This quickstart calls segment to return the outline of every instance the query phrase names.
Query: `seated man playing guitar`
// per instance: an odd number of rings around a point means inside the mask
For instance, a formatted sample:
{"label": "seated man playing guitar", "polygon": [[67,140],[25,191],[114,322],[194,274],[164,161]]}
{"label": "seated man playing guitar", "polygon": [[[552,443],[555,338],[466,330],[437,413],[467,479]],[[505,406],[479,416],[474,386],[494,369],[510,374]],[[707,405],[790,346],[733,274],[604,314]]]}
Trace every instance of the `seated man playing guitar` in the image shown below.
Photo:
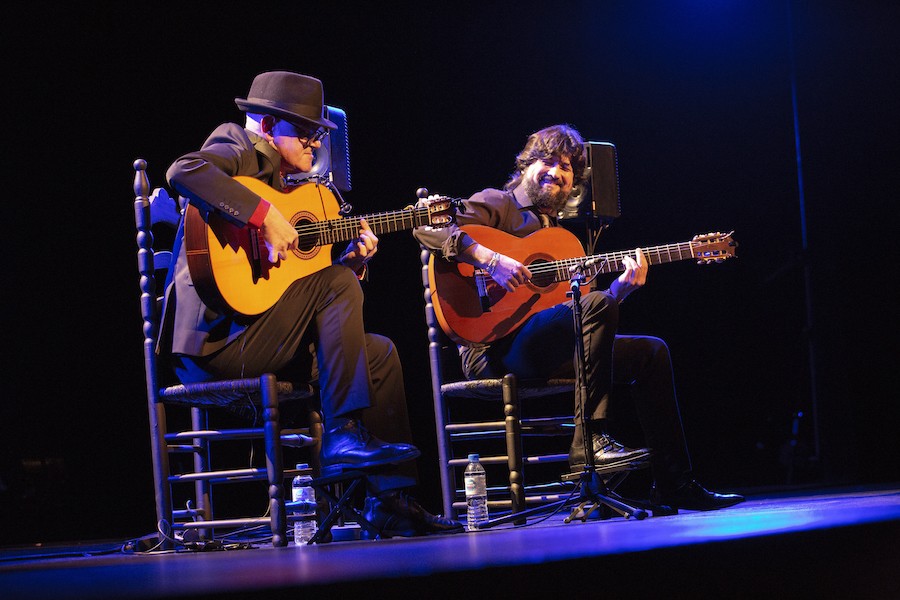
{"label": "seated man playing guitar", "polygon": [[[572,300],[565,300],[569,270],[546,260],[583,254],[577,239],[562,228],[554,228],[557,216],[576,185],[583,180],[586,160],[581,134],[568,125],[554,125],[532,134],[516,160],[515,171],[503,190],[486,189],[465,200],[454,225],[440,229],[420,226],[412,233],[421,244],[444,258],[432,258],[434,304],[438,318],[448,335],[460,345],[464,373],[470,378],[500,377],[509,371],[522,378],[548,378],[572,373],[575,342]],[[619,303],[646,282],[649,261],[645,251],[638,249],[633,253],[621,253],[612,261],[624,270],[605,291],[593,290],[581,296],[583,341],[587,358],[585,368],[586,398],[576,388],[575,431],[568,458],[572,472],[583,470],[585,462],[582,420],[587,420],[595,467],[613,466],[649,458],[654,481],[650,496],[652,504],[691,510],[710,510],[730,506],[744,500],[737,494],[720,494],[707,490],[694,479],[674,387],[672,367],[666,343],[657,337],[617,335]],[[629,383],[648,448],[628,448],[617,442],[605,427],[609,392],[614,382]],[[675,257],[667,250],[650,253],[659,262],[679,259],[678,251],[685,247],[688,259],[696,242],[676,246]],[[597,272],[610,268],[610,257],[586,257],[580,264]],[[568,238],[575,240],[574,251]]]}
{"label": "seated man playing guitar", "polygon": [[[175,241],[176,263],[167,282],[160,350],[169,354],[181,382],[197,382],[220,378],[255,377],[267,372],[297,380],[318,380],[325,429],[321,453],[322,476],[360,469],[369,471],[365,516],[385,537],[463,530],[459,523],[427,512],[401,490],[417,482],[413,460],[421,453],[412,445],[401,364],[392,341],[384,337],[364,333],[363,296],[359,281],[379,241],[364,219],[352,224],[349,247],[332,263],[329,249],[299,236],[333,195],[325,183],[305,183],[309,206],[280,205],[288,175],[312,171],[315,150],[335,124],[325,117],[322,84],[318,79],[290,72],[265,72],[254,78],[247,98],[236,98],[236,105],[247,113],[244,127],[230,122],[215,128],[200,150],[183,155],[167,171],[168,183],[189,201]],[[293,278],[280,276],[309,256],[325,258]],[[235,287],[234,281],[215,281],[215,277],[234,278],[234,273],[248,274],[246,292],[222,293]],[[242,313],[240,301],[257,297],[259,289],[271,291],[271,299],[249,302]],[[230,258],[218,269],[217,252]]]}

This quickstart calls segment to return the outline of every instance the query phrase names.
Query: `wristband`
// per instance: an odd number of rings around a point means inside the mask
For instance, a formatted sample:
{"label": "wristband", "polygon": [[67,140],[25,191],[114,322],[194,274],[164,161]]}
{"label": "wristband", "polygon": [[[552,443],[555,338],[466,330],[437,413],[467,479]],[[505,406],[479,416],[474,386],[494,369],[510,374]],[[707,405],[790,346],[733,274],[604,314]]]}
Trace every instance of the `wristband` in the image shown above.
{"label": "wristband", "polygon": [[486,268],[488,274],[493,277],[495,269],[499,260],[500,256],[500,252],[495,252],[492,257]]}

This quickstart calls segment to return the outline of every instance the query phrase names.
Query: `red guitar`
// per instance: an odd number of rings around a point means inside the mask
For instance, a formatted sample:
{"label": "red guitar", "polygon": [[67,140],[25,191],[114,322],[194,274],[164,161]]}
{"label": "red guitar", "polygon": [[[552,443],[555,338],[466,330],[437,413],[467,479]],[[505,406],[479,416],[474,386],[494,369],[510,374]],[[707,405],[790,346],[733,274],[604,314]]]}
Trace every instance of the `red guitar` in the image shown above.
{"label": "red guitar", "polygon": [[190,203],[185,212],[185,246],[190,273],[196,289],[204,303],[220,311],[230,310],[246,315],[260,314],[272,306],[294,281],[323,269],[332,264],[331,248],[333,244],[354,239],[359,235],[360,219],[364,218],[375,235],[412,229],[422,225],[441,226],[451,223],[455,217],[454,200],[438,196],[423,202],[423,206],[359,217],[341,217],[338,200],[327,186],[316,183],[306,183],[287,193],[280,192],[254,178],[238,176],[236,180],[270,202],[292,223],[299,234],[298,249],[285,260],[271,263],[263,240],[258,231],[236,226],[215,213],[204,214]]}
{"label": "red guitar", "polygon": [[[623,257],[634,255],[633,250],[586,256],[579,240],[566,229],[559,227],[541,229],[523,238],[516,237],[491,227],[476,225],[460,227],[479,243],[524,263],[532,273],[532,280],[510,292],[498,284],[483,270],[464,263],[431,258],[428,271],[433,304],[440,326],[450,338],[460,344],[493,342],[516,330],[531,315],[565,301],[573,266],[583,266],[586,276],[623,271]],[[734,256],[737,244],[729,234],[712,233],[696,236],[690,241],[641,249],[650,265],[692,259],[700,263],[721,262]]]}

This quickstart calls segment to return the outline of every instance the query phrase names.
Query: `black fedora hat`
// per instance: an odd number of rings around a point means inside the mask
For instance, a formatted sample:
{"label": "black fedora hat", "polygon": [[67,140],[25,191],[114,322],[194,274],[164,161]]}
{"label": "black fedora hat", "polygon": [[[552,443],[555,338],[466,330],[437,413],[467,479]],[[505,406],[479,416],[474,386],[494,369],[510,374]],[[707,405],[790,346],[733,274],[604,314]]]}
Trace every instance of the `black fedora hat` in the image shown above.
{"label": "black fedora hat", "polygon": [[235,102],[242,111],[246,111],[272,115],[307,128],[312,124],[330,129],[336,129],[337,125],[323,116],[323,87],[321,81],[313,77],[285,71],[273,71],[259,74],[253,80],[247,98],[235,98]]}

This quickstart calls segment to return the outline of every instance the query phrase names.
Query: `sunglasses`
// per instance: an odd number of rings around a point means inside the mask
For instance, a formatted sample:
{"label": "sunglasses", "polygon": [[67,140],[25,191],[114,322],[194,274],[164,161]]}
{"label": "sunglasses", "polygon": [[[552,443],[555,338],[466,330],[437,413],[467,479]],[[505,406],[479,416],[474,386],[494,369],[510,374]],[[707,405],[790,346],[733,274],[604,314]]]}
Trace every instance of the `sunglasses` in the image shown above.
{"label": "sunglasses", "polygon": [[330,133],[328,129],[319,127],[310,129],[308,129],[298,125],[292,124],[296,132],[299,139],[306,139],[308,145],[322,140]]}

